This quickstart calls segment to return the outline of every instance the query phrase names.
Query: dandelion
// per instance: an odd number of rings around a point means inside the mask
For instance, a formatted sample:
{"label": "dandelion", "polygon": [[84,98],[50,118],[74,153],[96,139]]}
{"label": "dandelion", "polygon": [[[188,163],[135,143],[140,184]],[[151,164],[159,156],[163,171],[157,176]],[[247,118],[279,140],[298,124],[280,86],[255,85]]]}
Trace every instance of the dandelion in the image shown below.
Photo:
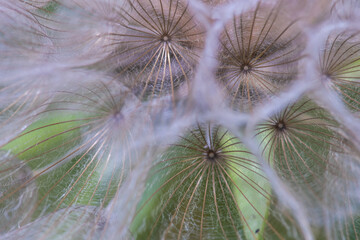
{"label": "dandelion", "polygon": [[324,82],[331,86],[340,95],[351,110],[355,111],[359,111],[359,88],[360,80],[359,82],[360,74],[359,49],[358,47],[360,43],[359,38],[357,33],[348,33],[344,32],[336,35],[332,33],[328,38],[328,39],[320,59],[320,65],[324,80]]}
{"label": "dandelion", "polygon": [[341,148],[339,143],[343,140],[335,134],[334,129],[336,129],[337,124],[319,107],[307,100],[295,104],[291,104],[280,113],[270,118],[267,123],[260,124],[257,130],[261,140],[261,144],[264,145],[264,153],[266,152],[270,161],[276,161],[272,164],[279,169],[279,173],[284,175],[293,176],[291,175],[309,177],[317,172],[325,169],[328,164],[328,154],[332,151],[339,151]]}
{"label": "dandelion", "polygon": [[[51,230],[62,223],[68,213],[73,211],[72,206],[86,205],[97,206],[103,209],[110,202],[131,170],[131,166],[136,159],[133,148],[133,139],[139,132],[145,134],[139,126],[145,125],[147,120],[143,114],[142,119],[136,120],[139,101],[126,88],[115,81],[105,82],[100,80],[71,91],[67,90],[59,91],[47,108],[39,114],[39,120],[35,122],[21,134],[1,148],[12,153],[1,162],[1,172],[5,179],[26,165],[31,168],[30,173],[21,181],[10,181],[10,187],[2,193],[0,200],[3,205],[29,188],[33,188],[36,182],[38,197],[34,194],[30,199],[35,199],[32,205],[26,204],[27,214],[12,217],[12,221],[18,221],[16,225],[20,225],[43,216],[47,219],[38,221],[53,221],[53,225],[41,235],[42,238],[49,237]],[[79,214],[79,221],[86,215]],[[22,206],[28,202],[21,201]],[[16,159],[22,159],[15,164]],[[100,217],[97,221],[104,221]],[[91,230],[93,235],[95,230]]]}
{"label": "dandelion", "polygon": [[249,110],[265,99],[274,96],[292,80],[296,77],[297,71],[296,63],[302,58],[301,53],[302,48],[298,41],[300,33],[296,26],[296,20],[292,20],[284,16],[280,3],[273,6],[269,6],[265,4],[258,3],[255,10],[234,17],[232,22],[227,24],[224,31],[221,42],[221,49],[219,53],[220,63],[218,74],[218,78],[231,97],[231,104],[235,109]]}
{"label": "dandelion", "polygon": [[250,238],[262,235],[266,225],[279,235],[266,219],[268,214],[267,210],[271,197],[271,191],[267,180],[258,162],[236,137],[232,137],[230,133],[220,126],[209,124],[199,124],[188,132],[167,149],[160,159],[155,162],[150,174],[147,187],[134,220],[132,230],[137,239],[168,238],[175,238],[179,239],[188,238],[210,239],[223,238],[227,239],[240,238]]}
{"label": "dandelion", "polygon": [[[12,2],[0,0],[0,239],[247,239],[360,239],[359,215],[359,149],[351,137],[360,134],[338,119],[352,118],[356,127],[359,113],[359,69],[356,1],[255,1],[253,5],[237,1],[159,0],[16,0]],[[336,92],[345,104],[322,106],[315,94],[327,94]],[[321,29],[329,36],[324,44],[316,33]],[[343,110],[344,116],[335,116],[334,111]],[[208,111],[198,111],[206,103]],[[192,98],[191,104],[181,104]]]}
{"label": "dandelion", "polygon": [[[352,239],[352,236],[357,235],[352,210],[354,206],[352,201],[358,201],[357,197],[350,197],[352,187],[358,186],[358,182],[354,179],[347,181],[348,177],[358,171],[358,167],[354,166],[349,170],[345,166],[354,164],[346,161],[352,154],[343,146],[346,140],[338,130],[339,125],[326,111],[309,100],[302,100],[298,102],[291,104],[279,113],[269,118],[266,123],[260,124],[257,129],[257,135],[261,142],[263,153],[279,175],[296,192],[301,195],[301,199],[307,207],[308,213],[311,217],[312,226],[319,228],[323,227],[326,217],[331,213],[335,222],[342,218],[350,218],[353,225],[344,230],[344,226],[331,226],[337,230],[333,231],[338,235],[340,231],[346,232],[348,239]],[[333,186],[338,184],[344,187],[344,179],[347,183],[345,189],[338,189],[338,193],[342,196],[333,195]],[[338,154],[342,156],[342,160],[337,158]],[[328,209],[323,207],[328,205]],[[344,214],[344,210],[349,212]],[[330,227],[325,224],[325,228]],[[322,232],[319,236],[324,236]],[[341,216],[336,216],[340,213]]]}
{"label": "dandelion", "polygon": [[[204,28],[197,22],[186,1],[176,0],[162,0],[158,1],[150,0],[138,0],[136,1],[126,1],[122,6],[118,6],[114,3],[112,7],[116,8],[111,17],[105,16],[105,24],[111,26],[106,32],[97,35],[98,40],[103,39],[104,43],[99,46],[105,52],[105,56],[96,63],[97,67],[106,69],[117,79],[122,82],[127,86],[140,98],[150,100],[159,96],[170,94],[174,102],[177,89],[182,88],[189,88],[190,81],[201,51],[203,43]],[[95,12],[101,10],[96,8]]]}

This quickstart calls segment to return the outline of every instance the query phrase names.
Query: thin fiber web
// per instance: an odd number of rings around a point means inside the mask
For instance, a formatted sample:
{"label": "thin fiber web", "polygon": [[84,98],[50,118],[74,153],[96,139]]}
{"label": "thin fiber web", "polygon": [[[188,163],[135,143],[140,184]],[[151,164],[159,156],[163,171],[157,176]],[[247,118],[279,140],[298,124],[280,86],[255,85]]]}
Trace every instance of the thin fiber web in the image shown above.
{"label": "thin fiber web", "polygon": [[0,0],[0,239],[307,239],[360,239],[360,35],[359,23],[360,3],[356,0],[272,0],[255,1],[197,0]]}

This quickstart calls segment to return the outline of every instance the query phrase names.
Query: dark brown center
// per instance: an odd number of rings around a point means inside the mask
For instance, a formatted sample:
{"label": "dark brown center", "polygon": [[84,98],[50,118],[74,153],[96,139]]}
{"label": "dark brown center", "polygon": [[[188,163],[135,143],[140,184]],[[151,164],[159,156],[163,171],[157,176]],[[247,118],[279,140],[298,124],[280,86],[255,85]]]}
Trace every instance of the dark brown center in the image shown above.
{"label": "dark brown center", "polygon": [[215,160],[217,156],[216,152],[215,152],[212,150],[208,150],[207,153],[207,160],[212,161],[214,161]]}
{"label": "dark brown center", "polygon": [[169,36],[166,34],[162,36],[161,39],[162,42],[169,42],[171,40],[170,36]]}
{"label": "dark brown center", "polygon": [[276,128],[281,131],[285,130],[286,128],[286,126],[284,122],[283,121],[279,121],[276,125]]}
{"label": "dark brown center", "polygon": [[245,64],[241,66],[241,71],[245,72],[246,73],[250,71],[251,70],[251,66],[247,64]]}

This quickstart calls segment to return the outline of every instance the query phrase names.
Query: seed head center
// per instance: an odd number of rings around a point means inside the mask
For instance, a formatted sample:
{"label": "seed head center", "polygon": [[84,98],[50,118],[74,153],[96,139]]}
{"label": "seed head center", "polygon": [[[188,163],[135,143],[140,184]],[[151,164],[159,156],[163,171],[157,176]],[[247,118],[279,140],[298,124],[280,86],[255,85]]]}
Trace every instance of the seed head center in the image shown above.
{"label": "seed head center", "polygon": [[109,117],[111,117],[111,121],[119,123],[117,122],[119,122],[123,121],[125,117],[121,112],[122,111],[116,111]]}
{"label": "seed head center", "polygon": [[207,153],[207,160],[212,161],[214,161],[215,160],[217,156],[216,152],[212,150],[208,150]]}
{"label": "seed head center", "polygon": [[276,125],[276,128],[281,131],[285,129],[286,127],[285,123],[283,121],[279,121]]}
{"label": "seed head center", "polygon": [[169,36],[166,34],[161,37],[161,41],[165,42],[169,42],[170,40],[170,36]]}
{"label": "seed head center", "polygon": [[246,73],[250,71],[251,70],[251,66],[247,64],[245,64],[241,66],[241,70]]}

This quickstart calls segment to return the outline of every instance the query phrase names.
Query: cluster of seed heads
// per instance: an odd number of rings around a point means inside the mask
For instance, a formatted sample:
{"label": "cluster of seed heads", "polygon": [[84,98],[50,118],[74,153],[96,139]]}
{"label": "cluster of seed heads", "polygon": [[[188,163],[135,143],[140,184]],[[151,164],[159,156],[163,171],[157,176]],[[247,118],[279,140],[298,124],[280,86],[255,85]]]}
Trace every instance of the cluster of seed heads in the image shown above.
{"label": "cluster of seed heads", "polygon": [[283,0],[233,1],[219,0],[68,0],[0,0],[0,239],[301,239],[360,239],[360,30],[358,26],[360,5],[356,0],[287,1]]}

